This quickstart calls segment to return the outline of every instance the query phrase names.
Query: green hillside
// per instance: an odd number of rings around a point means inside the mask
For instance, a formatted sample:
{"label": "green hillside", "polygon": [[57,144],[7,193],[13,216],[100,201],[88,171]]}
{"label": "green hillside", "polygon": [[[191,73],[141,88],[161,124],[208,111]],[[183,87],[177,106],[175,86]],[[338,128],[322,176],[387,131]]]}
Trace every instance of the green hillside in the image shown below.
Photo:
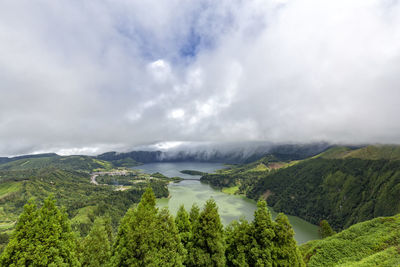
{"label": "green hillside", "polygon": [[352,149],[348,147],[338,146],[340,147],[335,147],[331,148],[315,157],[319,157],[329,159],[338,159],[353,158],[357,158],[367,160],[383,160],[381,159],[390,160],[400,160],[400,146],[396,145],[371,145],[356,149]]}
{"label": "green hillside", "polygon": [[51,167],[68,170],[81,171],[86,171],[90,172],[96,169],[110,169],[113,167],[111,163],[101,160],[97,159],[87,156],[52,156],[50,157],[42,157],[26,158],[13,161],[2,164],[0,164],[0,170],[27,170],[34,169]]}
{"label": "green hillside", "polygon": [[202,177],[202,181],[207,182],[215,186],[223,188],[239,188],[236,193],[244,194],[248,197],[255,199],[262,198],[267,199],[269,205],[276,210],[300,217],[317,225],[321,219],[327,219],[336,230],[346,228],[355,223],[360,222],[380,216],[390,216],[400,212],[400,161],[396,159],[399,152],[399,146],[370,146],[357,149],[343,147],[334,147],[314,157],[300,161],[284,162],[275,162],[274,159],[266,158],[250,164],[235,166],[227,170],[221,171],[215,174],[209,174]]}
{"label": "green hillside", "polygon": [[314,240],[300,246],[303,257],[308,266],[312,267],[316,266],[367,267],[378,266],[385,267],[400,266],[400,214],[392,217],[382,217],[356,224],[345,230],[333,236],[320,240]]}
{"label": "green hillside", "polygon": [[[90,175],[83,172],[64,170],[53,168],[42,168],[40,169],[26,170],[0,171],[0,207],[4,212],[0,214],[0,223],[9,223],[13,222],[22,210],[22,206],[31,198],[41,201],[50,194],[53,194],[60,204],[66,208],[69,215],[72,218],[78,214],[80,209],[90,206],[95,207],[97,215],[112,214],[116,224],[129,206],[138,201],[144,189],[149,184],[144,179],[142,183],[135,183],[129,190],[121,191],[115,191],[115,187],[111,186],[101,186],[90,183]],[[166,187],[168,181],[159,179],[149,181],[158,197],[164,197],[168,196],[168,191]],[[81,228],[87,226],[76,226]]]}
{"label": "green hillside", "polygon": [[247,182],[255,181],[260,177],[268,175],[275,172],[276,170],[284,168],[294,165],[302,161],[293,161],[285,162],[279,161],[276,157],[272,155],[268,155],[254,162],[246,164],[230,165],[230,167],[220,170],[215,173],[209,174],[205,174],[201,177],[201,181],[212,184],[213,186],[220,187],[233,187],[241,185],[242,189],[241,191],[243,194],[246,190]]}
{"label": "green hillside", "polygon": [[14,228],[17,219],[27,201],[32,198],[39,204],[52,193],[59,204],[65,208],[72,223],[72,228],[81,235],[86,235],[97,217],[111,217],[114,230],[128,208],[138,202],[145,189],[150,185],[157,197],[168,197],[167,183],[174,180],[167,177],[149,179],[150,175],[146,174],[137,174],[129,172],[125,175],[113,176],[102,175],[98,176],[100,184],[109,177],[110,182],[105,185],[96,185],[91,182],[91,172],[98,171],[119,172],[109,162],[86,156],[61,156],[56,155],[41,157],[25,157],[0,164],[0,251],[8,241],[8,236]]}

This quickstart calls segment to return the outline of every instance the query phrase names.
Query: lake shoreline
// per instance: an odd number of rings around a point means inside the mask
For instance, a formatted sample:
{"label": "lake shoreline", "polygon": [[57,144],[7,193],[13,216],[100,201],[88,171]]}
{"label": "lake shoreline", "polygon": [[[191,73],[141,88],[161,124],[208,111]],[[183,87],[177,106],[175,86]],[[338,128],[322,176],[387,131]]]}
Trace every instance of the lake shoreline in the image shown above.
{"label": "lake shoreline", "polygon": [[[174,177],[179,176],[184,179],[176,183],[168,183],[169,197],[167,198],[156,199],[158,208],[168,207],[172,215],[175,215],[181,205],[184,205],[186,210],[190,210],[192,205],[196,204],[201,208],[209,198],[213,198],[217,204],[222,223],[226,226],[232,221],[243,218],[249,221],[253,220],[254,211],[256,210],[256,201],[243,195],[231,194],[221,191],[221,188],[216,188],[200,181],[200,176],[193,180],[194,176],[180,173],[181,170],[196,170],[210,173],[219,169],[223,169],[225,165],[212,163],[198,163],[187,162],[183,163],[157,163],[140,165],[140,169],[147,173],[152,173],[159,172],[169,177]],[[289,220],[292,225],[295,232],[295,238],[299,244],[306,242],[310,240],[319,239],[318,232],[318,227],[298,217],[288,215]],[[274,218],[278,215],[273,209],[269,207],[272,217]]]}

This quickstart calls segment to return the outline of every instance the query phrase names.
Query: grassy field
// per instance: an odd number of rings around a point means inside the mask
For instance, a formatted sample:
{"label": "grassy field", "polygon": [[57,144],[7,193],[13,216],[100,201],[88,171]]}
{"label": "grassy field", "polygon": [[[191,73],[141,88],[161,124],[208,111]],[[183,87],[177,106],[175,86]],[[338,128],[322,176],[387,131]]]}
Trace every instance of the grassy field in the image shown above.
{"label": "grassy field", "polygon": [[239,186],[232,186],[234,187],[230,187],[224,188],[223,187],[222,192],[228,194],[232,194],[232,195],[237,193],[239,190]]}
{"label": "grassy field", "polygon": [[256,167],[249,169],[248,172],[258,172],[269,171],[269,169],[265,164],[261,163],[259,163]]}

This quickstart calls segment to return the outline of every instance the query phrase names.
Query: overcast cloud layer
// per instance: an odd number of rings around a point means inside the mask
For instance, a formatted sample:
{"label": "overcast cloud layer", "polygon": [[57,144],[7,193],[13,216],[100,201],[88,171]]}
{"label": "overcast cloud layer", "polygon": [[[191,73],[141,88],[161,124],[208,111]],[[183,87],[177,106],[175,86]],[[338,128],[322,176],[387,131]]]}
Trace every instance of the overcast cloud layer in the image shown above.
{"label": "overcast cloud layer", "polygon": [[354,143],[367,142],[400,143],[400,2],[395,0],[297,0],[293,1],[253,0],[242,1],[228,0],[163,1],[149,0],[103,0],[99,1],[69,0],[2,0],[0,4],[0,155],[12,155],[42,151],[59,151],[63,153],[96,153],[113,149],[121,149],[154,142],[177,141],[241,141],[264,140],[275,142],[302,142],[321,141]]}

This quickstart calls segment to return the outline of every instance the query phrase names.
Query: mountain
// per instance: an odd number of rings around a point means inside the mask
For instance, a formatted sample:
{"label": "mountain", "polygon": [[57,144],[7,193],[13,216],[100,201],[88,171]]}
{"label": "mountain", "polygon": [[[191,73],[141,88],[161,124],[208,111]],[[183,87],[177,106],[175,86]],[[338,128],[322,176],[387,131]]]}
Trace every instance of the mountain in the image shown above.
{"label": "mountain", "polygon": [[45,153],[41,154],[35,154],[27,155],[12,157],[0,157],[0,164],[1,164],[13,161],[24,159],[36,158],[49,157],[55,157],[59,156],[55,153]]}
{"label": "mountain", "polygon": [[133,151],[124,153],[112,152],[108,152],[97,156],[98,159],[110,161],[117,165],[123,166],[129,164],[160,162],[182,162],[186,161],[205,162],[240,163],[250,163],[268,155],[274,156],[278,161],[287,160],[297,160],[302,159],[316,155],[333,146],[327,143],[299,144],[274,144],[253,142],[255,143],[235,143],[211,145],[199,145],[193,146],[187,145],[183,147],[179,147],[163,151],[158,150],[154,151]]}
{"label": "mountain", "polygon": [[133,166],[143,163],[146,163],[157,162],[161,161],[162,153],[161,151],[133,151],[124,153],[112,152],[108,152],[97,156],[96,158],[102,160],[108,161],[118,166],[124,166],[128,165]]}
{"label": "mountain", "polygon": [[90,172],[95,169],[100,168],[105,168],[107,169],[112,168],[112,164],[106,161],[104,161],[88,156],[61,156],[54,154],[41,154],[43,155],[21,156],[23,157],[12,158],[12,160],[2,164],[0,164],[0,170],[26,170],[51,167],[67,170],[82,171]]}
{"label": "mountain", "polygon": [[353,149],[349,147],[340,146],[331,148],[324,152],[319,155],[319,157],[330,159],[336,159],[357,158],[367,160],[400,160],[400,146],[394,145],[370,145],[357,149]]}

